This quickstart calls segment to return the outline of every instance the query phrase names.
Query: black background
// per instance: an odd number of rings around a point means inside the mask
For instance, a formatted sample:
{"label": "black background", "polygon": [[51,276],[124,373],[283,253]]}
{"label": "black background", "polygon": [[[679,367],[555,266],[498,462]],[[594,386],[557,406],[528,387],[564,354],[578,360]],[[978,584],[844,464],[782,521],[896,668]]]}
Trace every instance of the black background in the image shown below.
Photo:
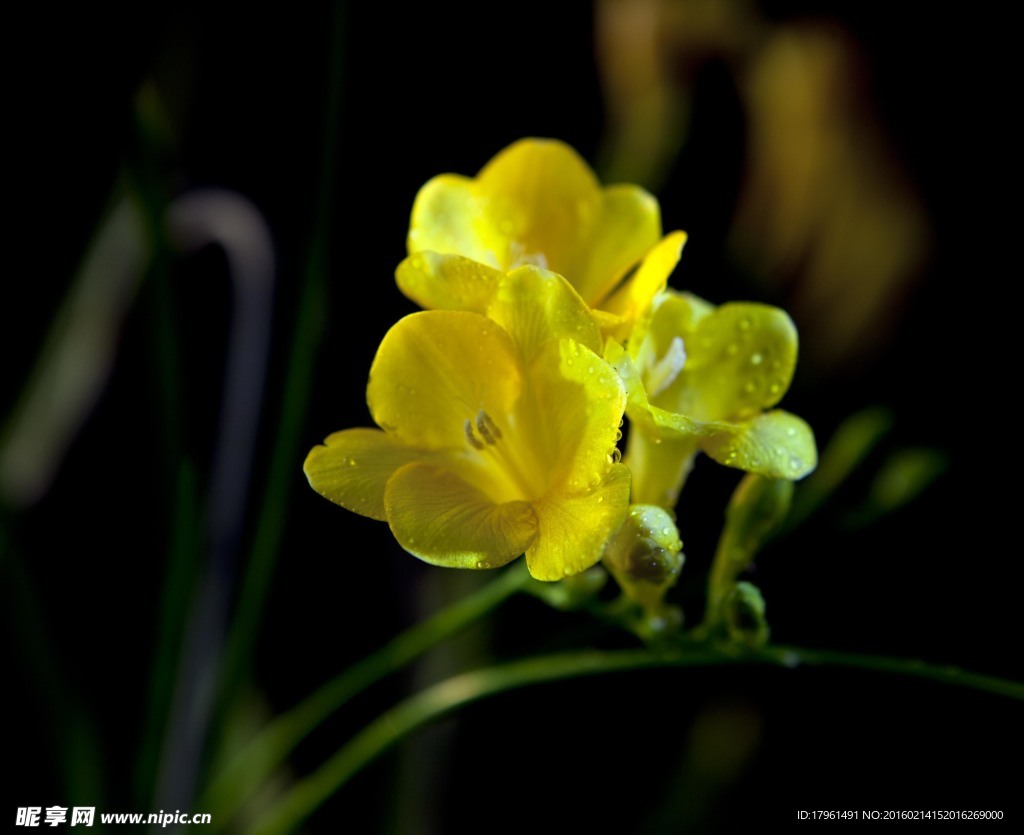
{"label": "black background", "polygon": [[[902,164],[925,200],[936,243],[925,280],[903,306],[898,331],[879,358],[829,378],[807,361],[783,406],[807,418],[825,440],[845,414],[875,402],[891,407],[897,423],[889,445],[930,445],[948,454],[951,468],[921,499],[870,529],[845,533],[828,512],[764,555],[755,579],[765,593],[774,639],[787,643],[921,658],[1021,680],[1016,416],[1007,401],[1019,386],[1014,327],[1000,316],[1019,269],[1010,251],[1015,172],[1005,151],[1001,118],[1014,102],[996,20],[850,3],[779,3],[764,6],[777,21],[814,13],[836,19],[858,38],[870,59],[870,87]],[[1017,703],[976,692],[865,672],[731,669],[654,672],[544,686],[478,703],[367,770],[311,819],[309,831],[409,832],[554,831],[574,827],[626,832],[739,831],[741,826],[794,821],[796,809],[1001,809],[1020,812],[1021,709]],[[376,345],[397,317],[415,309],[394,286],[413,196],[426,179],[445,170],[470,174],[519,136],[558,136],[594,160],[603,124],[589,4],[566,2],[554,17],[538,4],[520,3],[503,11],[356,4],[344,12],[340,139],[334,155],[325,334],[317,358],[272,595],[257,640],[256,683],[270,710],[280,711],[414,621],[435,572],[398,549],[384,525],[343,512],[311,493],[300,471],[304,451],[335,429],[370,423],[362,391]],[[136,154],[132,97],[150,73],[164,87],[180,133],[162,174],[171,193],[214,184],[244,193],[262,210],[273,232],[280,264],[270,371],[252,494],[263,490],[320,183],[332,22],[330,10],[227,13],[156,7],[126,16],[24,15],[12,25],[7,90],[8,238],[0,406],[9,413],[125,160]],[[94,759],[107,809],[150,810],[132,790],[173,492],[162,448],[152,330],[160,298],[145,284],[126,322],[110,386],[73,447],[51,492],[29,510],[3,516],[24,572],[4,585],[8,759],[19,767],[4,806],[65,804],[59,774],[71,741],[62,737],[44,680],[55,675],[64,701],[95,719]],[[742,116],[725,72],[711,66],[698,85],[692,141],[659,196],[666,228],[686,228],[691,241],[672,283],[718,302],[760,293],[730,268],[724,250],[743,152]],[[183,449],[203,478],[210,471],[229,303],[219,254],[211,251],[173,266],[172,316],[181,338]],[[517,598],[502,611],[489,637],[499,658],[580,645],[629,646],[587,621]],[[680,516],[696,598],[734,475],[701,465]],[[401,678],[370,692],[297,752],[293,771],[307,773],[372,716],[408,692]]]}

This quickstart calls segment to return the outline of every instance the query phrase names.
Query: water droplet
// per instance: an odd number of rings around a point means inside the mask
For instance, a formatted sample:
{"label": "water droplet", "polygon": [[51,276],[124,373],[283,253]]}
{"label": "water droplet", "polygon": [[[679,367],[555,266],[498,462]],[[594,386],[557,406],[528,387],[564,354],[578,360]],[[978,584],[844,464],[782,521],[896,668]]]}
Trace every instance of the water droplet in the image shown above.
{"label": "water droplet", "polygon": [[620,429],[617,429],[615,433],[615,440],[617,441],[621,440],[622,436],[622,433]]}
{"label": "water droplet", "polygon": [[751,363],[754,365],[760,365],[763,361],[763,355],[760,353],[756,353],[751,356]]}
{"label": "water droplet", "polygon": [[777,394],[781,391],[781,386],[777,383],[773,383],[769,389],[772,394]]}
{"label": "water droplet", "polygon": [[347,462],[348,466],[352,467],[356,466],[357,462],[354,458],[349,458]]}
{"label": "water droplet", "polygon": [[593,374],[595,372],[595,368],[593,365],[589,365],[587,370],[589,374]]}
{"label": "water droplet", "polygon": [[481,560],[476,562],[475,566],[477,569],[481,569],[486,568],[486,564],[485,562]]}
{"label": "water droplet", "polygon": [[730,357],[738,353],[739,347],[737,343],[732,343],[727,346],[726,352]]}
{"label": "water droplet", "polygon": [[790,459],[789,464],[790,468],[794,471],[797,471],[801,469],[803,465],[802,459],[794,456]]}
{"label": "water droplet", "polygon": [[796,429],[792,427],[788,428],[786,433],[788,437],[795,437],[797,433]]}
{"label": "water droplet", "polygon": [[743,318],[738,324],[739,329],[742,331],[747,331],[751,329],[752,323],[749,318]]}
{"label": "water droplet", "polygon": [[755,392],[757,388],[755,381],[747,381],[744,386],[744,391],[749,394],[751,394]]}
{"label": "water droplet", "polygon": [[666,526],[661,529],[662,536],[668,536],[672,533],[672,529],[670,527]]}
{"label": "water droplet", "polygon": [[572,567],[567,565],[563,568],[563,572],[565,576],[571,576],[573,573]]}
{"label": "water droplet", "polygon": [[596,499],[596,503],[603,503],[604,499],[604,497],[602,496],[598,496]]}
{"label": "water droplet", "polygon": [[620,462],[621,458],[621,451],[616,447],[611,450],[608,454],[608,461],[612,464],[616,464]]}

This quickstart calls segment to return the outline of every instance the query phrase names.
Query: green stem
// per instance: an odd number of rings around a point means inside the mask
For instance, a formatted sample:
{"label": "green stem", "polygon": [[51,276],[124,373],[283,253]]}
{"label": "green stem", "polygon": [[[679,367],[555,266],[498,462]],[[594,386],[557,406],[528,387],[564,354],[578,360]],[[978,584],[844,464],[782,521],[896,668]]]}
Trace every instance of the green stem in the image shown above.
{"label": "green stem", "polygon": [[951,665],[940,666],[916,659],[906,659],[827,650],[817,650],[785,645],[771,645],[747,651],[745,656],[754,662],[787,667],[794,667],[803,665],[848,668],[888,673],[933,681],[939,683],[960,686],[1000,696],[1024,701],[1024,683],[973,672]]}
{"label": "green stem", "polygon": [[530,579],[523,559],[484,587],[401,634],[384,647],[334,678],[296,707],[276,718],[233,757],[227,766],[214,778],[199,807],[211,812],[215,827],[224,828],[242,804],[305,737],[321,723],[357,694],[387,675],[400,669],[428,649],[483,617],[524,586]]}
{"label": "green stem", "polygon": [[251,553],[245,572],[227,641],[220,684],[219,707],[222,715],[229,710],[241,685],[249,677],[253,648],[276,565],[290,492],[301,460],[301,434],[312,383],[312,371],[324,328],[323,310],[326,306],[328,255],[331,233],[333,194],[340,133],[340,109],[343,62],[344,3],[335,3],[327,98],[327,109],[317,202],[310,245],[303,272],[303,281],[274,450]]}
{"label": "green stem", "polygon": [[730,645],[703,644],[669,652],[655,652],[647,649],[609,652],[584,651],[547,655],[457,675],[414,695],[377,718],[314,773],[295,784],[282,801],[269,809],[251,831],[252,835],[278,835],[298,830],[305,819],[364,767],[416,729],[470,702],[517,688],[581,676],[650,668],[687,667],[738,664],[759,664],[791,668],[803,664],[873,670],[963,686],[1024,701],[1024,684],[947,667],[932,666],[923,662],[778,645],[749,651]]}

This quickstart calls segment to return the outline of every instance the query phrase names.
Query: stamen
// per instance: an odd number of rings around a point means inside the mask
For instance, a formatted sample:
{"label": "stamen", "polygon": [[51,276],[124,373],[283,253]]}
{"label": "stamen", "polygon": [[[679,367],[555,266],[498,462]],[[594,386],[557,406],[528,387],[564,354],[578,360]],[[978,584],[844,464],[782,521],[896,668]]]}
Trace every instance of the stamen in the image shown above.
{"label": "stamen", "polygon": [[499,428],[485,411],[481,409],[478,413],[476,420],[476,426],[482,438],[489,444],[493,445],[502,438],[502,434]]}
{"label": "stamen", "polygon": [[470,419],[466,419],[464,425],[465,434],[470,445],[477,450],[481,450],[485,449],[485,445],[474,435],[472,423]]}

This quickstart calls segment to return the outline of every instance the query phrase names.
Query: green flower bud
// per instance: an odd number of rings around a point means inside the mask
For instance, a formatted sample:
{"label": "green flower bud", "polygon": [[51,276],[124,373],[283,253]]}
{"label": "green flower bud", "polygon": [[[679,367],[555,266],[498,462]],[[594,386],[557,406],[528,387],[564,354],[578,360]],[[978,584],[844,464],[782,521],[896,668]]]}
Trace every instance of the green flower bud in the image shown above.
{"label": "green flower bud", "polygon": [[671,515],[661,507],[650,505],[632,505],[622,526],[606,547],[603,557],[604,563],[627,596],[643,606],[648,611],[660,609],[665,592],[676,582],[684,562],[681,539]]}
{"label": "green flower bud", "polygon": [[734,586],[725,599],[723,609],[724,621],[730,637],[735,641],[755,647],[764,645],[768,641],[769,630],[765,615],[765,602],[759,590],[753,585],[747,582],[739,582]]}
{"label": "green flower bud", "polygon": [[[719,542],[709,579],[707,623],[712,626],[721,625],[729,616],[727,609],[736,594],[738,576],[750,566],[758,552],[780,528],[787,514],[792,500],[793,486],[792,481],[767,479],[758,475],[747,474],[734,492],[727,509],[725,526]],[[744,607],[752,599],[748,590],[740,594]],[[741,584],[755,591],[760,601],[760,593],[748,584]],[[763,616],[763,599],[760,610]]]}

